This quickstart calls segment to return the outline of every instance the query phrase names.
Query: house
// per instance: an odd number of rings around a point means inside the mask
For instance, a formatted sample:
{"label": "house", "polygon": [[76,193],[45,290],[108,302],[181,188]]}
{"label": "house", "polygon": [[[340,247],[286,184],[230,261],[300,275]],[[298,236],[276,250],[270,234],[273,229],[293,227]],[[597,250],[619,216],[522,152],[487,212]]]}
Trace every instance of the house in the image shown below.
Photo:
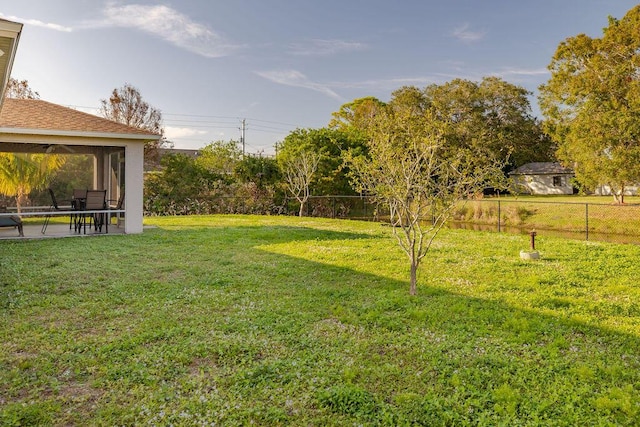
{"label": "house", "polygon": [[23,25],[0,19],[0,121],[0,151],[12,153],[39,153],[76,154],[92,155],[94,160],[93,177],[93,189],[107,190],[107,198],[117,200],[124,191],[125,227],[125,233],[141,233],[143,229],[143,179],[144,147],[146,142],[159,140],[161,135],[114,122],[103,118],[41,100],[27,99],[4,99],[4,92],[9,79],[13,60]]}
{"label": "house", "polygon": [[573,194],[573,187],[571,183],[571,179],[574,175],[573,171],[556,162],[536,162],[524,164],[508,174],[513,179],[514,187],[514,192],[525,193],[535,195],[564,195]]}

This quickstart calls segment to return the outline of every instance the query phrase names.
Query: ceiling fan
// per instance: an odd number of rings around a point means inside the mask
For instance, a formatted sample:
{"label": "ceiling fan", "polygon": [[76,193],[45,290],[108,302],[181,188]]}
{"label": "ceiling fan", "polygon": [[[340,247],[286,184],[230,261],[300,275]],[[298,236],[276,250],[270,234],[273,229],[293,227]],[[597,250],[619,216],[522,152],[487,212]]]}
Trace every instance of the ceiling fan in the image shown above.
{"label": "ceiling fan", "polygon": [[72,154],[75,154],[76,152],[75,150],[63,144],[50,144],[45,146],[46,148],[45,152],[46,154],[50,154],[56,150],[56,148],[60,147],[61,148]]}

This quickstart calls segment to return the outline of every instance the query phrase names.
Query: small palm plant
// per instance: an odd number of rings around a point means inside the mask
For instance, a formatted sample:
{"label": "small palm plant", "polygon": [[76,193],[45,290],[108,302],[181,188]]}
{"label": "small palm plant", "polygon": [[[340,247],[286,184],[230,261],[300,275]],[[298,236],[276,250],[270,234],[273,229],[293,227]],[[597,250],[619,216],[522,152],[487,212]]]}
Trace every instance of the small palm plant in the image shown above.
{"label": "small palm plant", "polygon": [[16,153],[0,153],[0,194],[16,198],[16,206],[19,213],[26,202],[28,195],[35,190],[46,188],[54,174],[65,162],[65,157],[60,155],[50,154]]}

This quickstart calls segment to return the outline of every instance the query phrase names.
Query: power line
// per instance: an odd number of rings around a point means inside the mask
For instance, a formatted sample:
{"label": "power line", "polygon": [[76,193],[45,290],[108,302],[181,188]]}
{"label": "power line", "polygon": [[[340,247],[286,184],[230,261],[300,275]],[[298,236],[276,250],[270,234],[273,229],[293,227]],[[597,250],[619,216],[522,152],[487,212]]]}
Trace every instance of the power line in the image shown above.
{"label": "power line", "polygon": [[[169,116],[185,117],[190,118],[188,117],[203,119],[213,119],[234,120],[239,120],[239,116],[224,116],[212,115],[198,114],[172,113],[162,112],[163,119],[165,119]],[[276,121],[252,118],[244,118],[243,120],[273,124],[277,125],[290,126],[296,128],[300,128],[300,125],[291,123]],[[66,104],[65,106],[70,108],[100,111],[99,107],[86,106]],[[162,121],[181,122],[190,122],[190,120],[172,119]],[[208,120],[193,120],[193,122],[208,123]],[[266,126],[257,124],[254,126],[259,126],[266,127]],[[288,132],[290,129],[286,129]]]}

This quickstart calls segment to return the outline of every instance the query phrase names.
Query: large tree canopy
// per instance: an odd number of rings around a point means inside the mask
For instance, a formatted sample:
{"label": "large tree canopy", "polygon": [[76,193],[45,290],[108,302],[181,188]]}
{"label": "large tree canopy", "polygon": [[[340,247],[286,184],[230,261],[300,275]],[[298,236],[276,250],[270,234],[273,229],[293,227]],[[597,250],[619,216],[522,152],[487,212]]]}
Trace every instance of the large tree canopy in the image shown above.
{"label": "large tree canopy", "polygon": [[419,114],[429,111],[439,120],[450,122],[447,138],[447,143],[460,148],[474,148],[482,147],[497,157],[509,159],[508,164],[514,168],[528,162],[539,161],[550,161],[553,157],[552,143],[543,133],[540,126],[532,114],[527,90],[495,77],[486,77],[480,82],[459,79],[440,85],[430,85],[422,91],[414,87],[404,87],[394,92],[390,105],[395,110],[408,108]]}
{"label": "large tree canopy", "polygon": [[446,141],[450,146],[465,149],[474,149],[481,148],[496,157],[508,159],[504,167],[508,169],[530,162],[555,160],[554,152],[555,148],[551,140],[542,130],[540,123],[533,117],[529,99],[530,91],[496,77],[486,77],[480,82],[458,79],[439,85],[434,84],[422,89],[412,86],[402,87],[392,93],[392,99],[386,104],[372,97],[361,98],[343,105],[338,112],[335,112],[329,126],[349,133],[362,141],[370,139],[374,124],[379,116],[390,112],[421,116],[431,116],[436,120],[448,123]]}
{"label": "large tree canopy", "polygon": [[620,20],[610,17],[608,27],[604,29],[602,38],[592,38],[582,34],[570,38],[560,43],[549,66],[552,78],[540,88],[540,106],[546,118],[545,127],[558,145],[558,158],[575,169],[577,179],[587,188],[602,185],[609,185],[618,201],[622,202],[626,185],[640,182],[640,83],[640,6],[635,6]]}
{"label": "large tree canopy", "polygon": [[344,104],[340,107],[339,111],[332,113],[332,118],[329,124],[329,128],[352,134],[355,133],[354,137],[363,136],[362,132],[369,128],[375,118],[385,108],[385,104],[374,97],[358,98],[351,102]]}

